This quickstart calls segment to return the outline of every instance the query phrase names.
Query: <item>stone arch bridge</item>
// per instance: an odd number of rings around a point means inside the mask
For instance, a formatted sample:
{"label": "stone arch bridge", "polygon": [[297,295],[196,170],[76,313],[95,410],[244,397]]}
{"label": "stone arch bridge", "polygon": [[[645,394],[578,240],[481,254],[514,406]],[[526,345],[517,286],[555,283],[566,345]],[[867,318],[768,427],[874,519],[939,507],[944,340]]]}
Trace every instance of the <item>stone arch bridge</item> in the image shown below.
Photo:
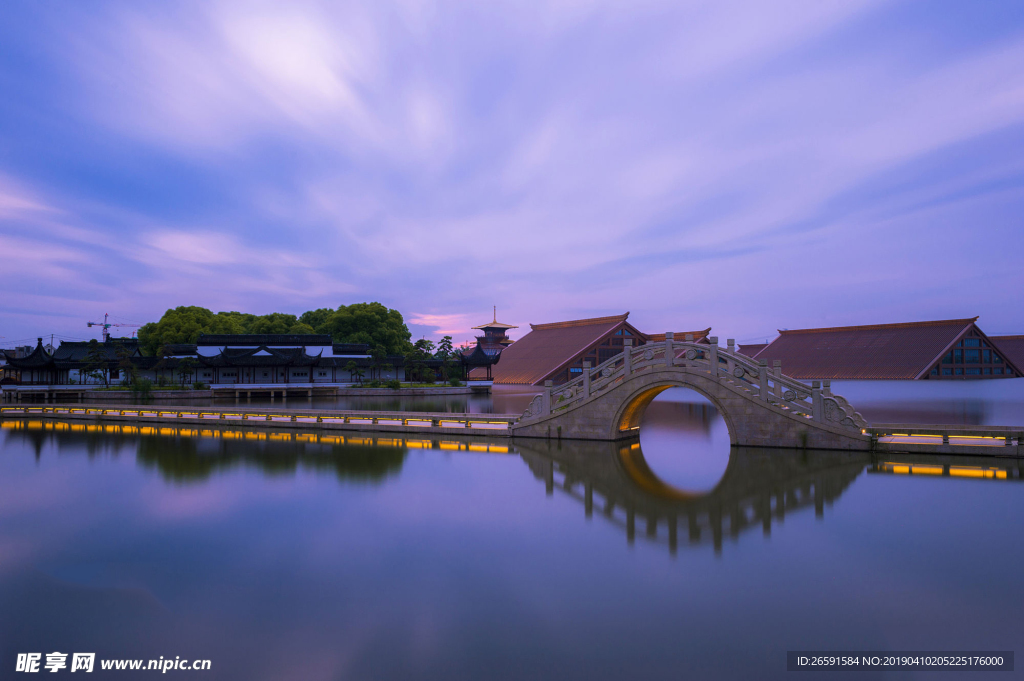
{"label": "stone arch bridge", "polygon": [[622,353],[591,369],[586,363],[581,376],[558,387],[548,385],[530,404],[522,418],[511,427],[513,437],[617,440],[637,435],[644,411],[657,395],[671,387],[687,387],[706,397],[724,416],[733,446],[871,450],[872,438],[865,430],[869,424],[840,396],[831,394],[828,382],[807,384],[784,375],[778,362],[770,369],[764,360],[757,361],[735,351],[732,341],[723,349],[712,336],[708,345],[691,340],[677,341],[670,332],[664,341],[636,347],[626,346]]}

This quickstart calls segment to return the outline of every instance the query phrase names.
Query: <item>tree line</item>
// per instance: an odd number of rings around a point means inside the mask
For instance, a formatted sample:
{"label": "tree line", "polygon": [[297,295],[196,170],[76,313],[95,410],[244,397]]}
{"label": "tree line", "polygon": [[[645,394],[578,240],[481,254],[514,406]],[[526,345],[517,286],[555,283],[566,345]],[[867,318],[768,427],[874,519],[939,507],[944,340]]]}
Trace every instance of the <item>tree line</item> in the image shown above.
{"label": "tree line", "polygon": [[180,306],[166,311],[159,321],[143,325],[138,332],[140,347],[144,355],[157,356],[164,344],[195,343],[201,334],[329,334],[335,343],[363,343],[369,346],[371,354],[377,357],[392,355],[407,355],[414,351],[410,333],[400,313],[377,302],[342,305],[336,309],[324,308],[307,311],[298,316],[284,313],[256,315],[234,311],[215,313],[199,306]]}

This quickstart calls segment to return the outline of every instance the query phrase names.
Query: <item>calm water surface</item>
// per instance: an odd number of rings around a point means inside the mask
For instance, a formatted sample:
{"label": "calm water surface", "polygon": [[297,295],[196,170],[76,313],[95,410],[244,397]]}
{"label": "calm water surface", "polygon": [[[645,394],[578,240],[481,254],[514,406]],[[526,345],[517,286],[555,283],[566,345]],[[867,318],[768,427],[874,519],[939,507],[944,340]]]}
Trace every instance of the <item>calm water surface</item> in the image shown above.
{"label": "calm water surface", "polygon": [[[17,652],[96,652],[99,658],[202,658],[212,660],[212,672],[169,672],[172,676],[226,679],[459,679],[784,678],[786,649],[1012,649],[1024,642],[1024,542],[1019,529],[1024,507],[1020,460],[951,459],[950,477],[894,474],[911,458],[731,448],[720,414],[687,391],[672,390],[651,405],[638,442],[621,444],[564,442],[356,438],[340,442],[228,429],[204,436],[186,429],[162,435],[32,421],[4,423],[0,438],[0,678],[12,677]],[[874,420],[898,421],[907,412],[952,422],[1023,423],[1019,388],[999,388],[1006,393],[897,395],[872,385],[849,384],[861,397],[834,386]]]}

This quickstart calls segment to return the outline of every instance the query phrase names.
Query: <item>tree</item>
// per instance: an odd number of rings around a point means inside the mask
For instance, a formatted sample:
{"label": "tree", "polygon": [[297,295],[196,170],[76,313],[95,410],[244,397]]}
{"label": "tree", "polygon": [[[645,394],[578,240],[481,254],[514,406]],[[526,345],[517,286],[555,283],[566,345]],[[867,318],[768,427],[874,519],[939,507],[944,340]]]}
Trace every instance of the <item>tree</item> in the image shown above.
{"label": "tree", "polygon": [[441,369],[442,377],[444,381],[448,381],[454,354],[452,340],[452,336],[444,336],[437,346],[436,358],[442,360]]}
{"label": "tree", "polygon": [[104,347],[95,339],[91,339],[88,344],[86,359],[86,363],[83,369],[90,377],[96,378],[104,381],[105,385],[109,388],[109,375],[107,357]]}
{"label": "tree", "polygon": [[138,371],[131,359],[133,353],[123,343],[119,343],[116,349],[116,354],[118,358],[118,367],[122,374],[122,384],[126,385],[134,385],[138,379]]}
{"label": "tree", "polygon": [[177,365],[177,369],[181,385],[184,386],[188,377],[189,379],[199,364],[197,361],[191,357],[185,357],[178,360]]}
{"label": "tree", "polygon": [[410,333],[400,313],[377,302],[372,303],[358,303],[346,306],[342,305],[335,311],[319,326],[314,327],[318,333],[329,333],[335,342],[352,343],[367,343],[372,349],[377,348],[385,355],[404,355],[409,348]]}
{"label": "tree", "polygon": [[359,365],[354,360],[350,360],[343,369],[350,373],[350,380],[357,381],[361,384],[364,373]]}
{"label": "tree", "polygon": [[299,316],[299,323],[305,324],[312,328],[314,333],[330,333],[326,328],[326,324],[330,317],[334,314],[335,310],[331,308],[319,308],[319,309],[308,311]]}
{"label": "tree", "polygon": [[247,332],[253,334],[284,334],[291,333],[291,329],[297,324],[297,319],[295,315],[280,313],[273,313],[255,318]]}
{"label": "tree", "polygon": [[156,354],[160,346],[167,344],[195,343],[201,334],[239,334],[248,332],[248,325],[256,317],[235,312],[213,314],[209,309],[195,306],[181,306],[167,310],[158,322],[145,324],[139,330],[139,339],[142,352],[147,355],[152,356]]}

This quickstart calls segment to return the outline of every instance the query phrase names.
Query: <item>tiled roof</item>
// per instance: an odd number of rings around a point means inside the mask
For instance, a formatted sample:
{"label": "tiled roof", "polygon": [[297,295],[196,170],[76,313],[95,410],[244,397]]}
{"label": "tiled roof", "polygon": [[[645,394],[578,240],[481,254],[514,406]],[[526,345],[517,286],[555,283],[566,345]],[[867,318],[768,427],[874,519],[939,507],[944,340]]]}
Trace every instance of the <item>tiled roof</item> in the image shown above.
{"label": "tiled roof", "polygon": [[569,363],[581,353],[628,319],[628,312],[622,315],[545,324],[530,324],[532,331],[502,351],[500,363],[495,365],[492,374],[496,383],[528,385],[536,384]]}
{"label": "tiled roof", "polygon": [[29,355],[19,358],[15,356],[14,352],[4,350],[8,364],[12,367],[17,368],[34,369],[52,366],[53,360],[52,356],[44,350],[40,337],[35,348]]}
{"label": "tiled roof", "polygon": [[369,355],[369,345],[364,343],[333,343],[333,353],[336,355]]}
{"label": "tiled roof", "polygon": [[331,336],[324,334],[201,334],[196,345],[205,346],[328,346],[333,344]]}
{"label": "tiled roof", "polygon": [[756,360],[781,360],[783,373],[798,379],[877,379],[890,380],[920,378],[978,318],[968,319],[795,330],[780,330],[780,336],[756,354]]}
{"label": "tiled roof", "polygon": [[320,355],[308,355],[302,347],[288,348],[276,348],[270,349],[262,346],[258,348],[227,348],[217,355],[213,356],[199,356],[200,362],[207,366],[227,367],[240,366],[278,366],[285,365],[299,367],[314,365],[320,359]]}
{"label": "tiled roof", "polygon": [[[71,362],[83,362],[88,361],[91,348],[89,342],[62,342],[53,355],[54,361]],[[115,361],[120,359],[118,355],[119,349],[124,348],[133,356],[141,356],[137,340],[113,340],[97,343],[96,347],[104,360]]]}
{"label": "tiled roof", "polygon": [[738,347],[737,352],[749,357],[754,357],[763,349],[768,346],[768,343],[758,343],[756,344],[745,344]]}
{"label": "tiled roof", "polygon": [[989,340],[1001,351],[1005,359],[1007,359],[1014,365],[1019,368],[1024,367],[1024,335],[1010,335],[1006,336],[989,336]]}
{"label": "tiled roof", "polygon": [[196,355],[197,351],[197,344],[181,343],[179,344],[165,344],[162,346],[165,354],[169,356],[192,355]]}

